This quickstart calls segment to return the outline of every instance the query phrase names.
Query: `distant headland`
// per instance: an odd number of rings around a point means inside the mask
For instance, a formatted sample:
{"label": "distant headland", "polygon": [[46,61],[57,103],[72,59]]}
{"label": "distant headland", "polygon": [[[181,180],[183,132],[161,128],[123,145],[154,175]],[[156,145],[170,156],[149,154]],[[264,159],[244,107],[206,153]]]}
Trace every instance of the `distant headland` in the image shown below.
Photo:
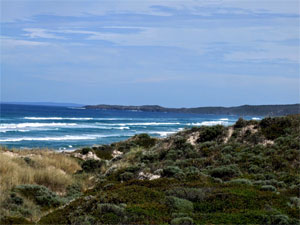
{"label": "distant headland", "polygon": [[206,107],[184,108],[168,108],[157,105],[128,106],[118,105],[111,105],[101,104],[99,105],[88,105],[83,108],[90,109],[94,109],[117,110],[135,110],[149,112],[166,112],[183,113],[204,114],[227,115],[253,116],[281,116],[295,114],[300,114],[300,104],[271,105],[245,105],[233,107]]}

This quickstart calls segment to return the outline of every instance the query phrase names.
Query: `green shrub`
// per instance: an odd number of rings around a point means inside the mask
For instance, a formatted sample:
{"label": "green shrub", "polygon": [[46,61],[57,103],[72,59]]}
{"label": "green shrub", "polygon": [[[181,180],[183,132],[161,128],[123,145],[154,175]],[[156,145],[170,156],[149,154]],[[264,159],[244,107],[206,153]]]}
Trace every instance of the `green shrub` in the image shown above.
{"label": "green shrub", "polygon": [[35,167],[35,163],[31,158],[27,157],[22,158],[24,159],[24,160],[28,165],[33,167],[34,165]]}
{"label": "green shrub", "polygon": [[168,151],[168,152],[165,157],[166,160],[175,160],[180,158],[184,155],[183,151],[176,149],[178,150],[171,149],[173,150]]}
{"label": "green shrub", "polygon": [[134,178],[134,174],[130,172],[125,172],[121,174],[120,175],[120,180],[123,181],[128,181]]}
{"label": "green shrub", "polygon": [[155,145],[156,141],[156,139],[151,137],[147,134],[139,134],[132,138],[134,139],[136,144],[139,146],[146,148],[149,148]]}
{"label": "green shrub", "polygon": [[188,176],[196,176],[200,175],[200,171],[197,167],[191,166],[184,168],[184,170],[183,170],[187,177]]}
{"label": "green shrub", "polygon": [[90,148],[86,147],[84,148],[82,148],[81,153],[81,154],[85,155],[89,153],[91,150]]}
{"label": "green shrub", "polygon": [[106,203],[102,203],[104,204],[98,204],[97,207],[97,211],[99,216],[100,216],[107,213],[112,213],[120,217],[123,217],[125,215],[125,211],[124,208],[114,204]]}
{"label": "green shrub", "polygon": [[181,218],[176,218],[171,221],[171,225],[190,225],[194,224],[194,222],[192,218],[188,217],[179,217]]}
{"label": "green shrub", "polygon": [[200,135],[197,141],[198,143],[216,140],[221,136],[225,135],[224,134],[225,129],[224,126],[220,125],[216,125],[216,126],[207,127],[203,127],[203,129],[200,133]]}
{"label": "green shrub", "polygon": [[288,204],[292,207],[296,207],[294,208],[300,209],[300,198],[296,197],[291,197],[290,200],[290,204]]}
{"label": "green shrub", "polygon": [[288,225],[290,224],[289,219],[290,218],[286,215],[278,214],[279,215],[275,215],[271,216],[271,224],[282,225]]}
{"label": "green shrub", "polygon": [[269,139],[273,140],[288,133],[288,128],[290,128],[292,124],[289,118],[287,117],[278,117],[276,118],[263,118],[265,119],[261,120],[260,125],[262,132],[267,139]]}
{"label": "green shrub", "polygon": [[66,193],[67,191],[66,197],[69,199],[73,199],[78,197],[82,195],[81,186],[78,184],[71,184],[73,185],[69,185],[66,189]]}
{"label": "green shrub", "polygon": [[12,192],[10,195],[10,199],[9,199],[11,203],[18,205],[23,205],[24,201],[21,197],[17,196],[16,193]]}
{"label": "green shrub", "polygon": [[212,177],[226,179],[230,179],[228,178],[239,176],[241,173],[239,169],[236,165],[230,165],[226,166],[222,166],[215,168],[211,169],[209,172],[209,173]]}
{"label": "green shrub", "polygon": [[175,166],[169,166],[165,168],[164,167],[162,174],[162,176],[167,177],[173,177],[175,174],[183,172],[182,171],[179,167]]}
{"label": "green shrub", "polygon": [[166,199],[166,205],[172,210],[180,212],[184,212],[188,213],[193,212],[193,203],[185,199],[183,199],[171,196],[167,196]]}
{"label": "green shrub", "polygon": [[266,191],[270,191],[275,192],[277,189],[272,185],[263,185],[261,188],[261,190]]}
{"label": "green shrub", "polygon": [[103,164],[103,162],[98,160],[90,159],[85,161],[84,161],[81,166],[83,171],[86,172],[93,172],[101,168]]}
{"label": "green shrub", "polygon": [[31,222],[30,222],[24,218],[20,217],[16,217],[4,216],[2,217],[1,215],[0,220],[0,224],[35,224]]}
{"label": "green shrub", "polygon": [[126,173],[127,172],[135,173],[141,169],[141,167],[137,165],[132,165],[134,166],[130,166],[125,169]]}
{"label": "green shrub", "polygon": [[31,199],[37,203],[35,204],[37,204],[43,207],[56,207],[58,206],[64,202],[61,198],[47,188],[43,186],[37,185],[32,185],[27,184],[23,185],[20,185],[15,187],[15,191],[19,192],[20,193],[25,197]]}
{"label": "green shrub", "polygon": [[233,184],[237,184],[248,185],[252,185],[252,182],[250,180],[242,178],[238,179],[234,179],[229,181],[228,183]]}
{"label": "green shrub", "polygon": [[189,200],[194,202],[196,201],[200,201],[204,199],[206,194],[207,190],[198,188],[190,188],[178,187],[167,191],[166,194],[172,196],[173,196],[184,199]]}
{"label": "green shrub", "polygon": [[247,125],[247,121],[242,118],[239,118],[234,125],[234,128],[242,128],[246,126]]}

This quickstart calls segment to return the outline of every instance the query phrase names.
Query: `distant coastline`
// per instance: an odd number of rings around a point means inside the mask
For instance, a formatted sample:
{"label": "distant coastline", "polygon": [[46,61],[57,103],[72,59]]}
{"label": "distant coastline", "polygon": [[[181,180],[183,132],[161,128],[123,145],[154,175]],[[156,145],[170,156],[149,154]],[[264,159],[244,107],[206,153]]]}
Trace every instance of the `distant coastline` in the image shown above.
{"label": "distant coastline", "polygon": [[184,113],[203,114],[226,115],[252,116],[282,116],[294,114],[300,114],[300,104],[295,104],[273,105],[245,105],[234,107],[207,107],[185,108],[168,108],[157,105],[130,106],[116,105],[111,105],[101,104],[99,105],[87,105],[83,107],[86,109],[91,109],[114,110],[135,110],[147,112],[163,112]]}

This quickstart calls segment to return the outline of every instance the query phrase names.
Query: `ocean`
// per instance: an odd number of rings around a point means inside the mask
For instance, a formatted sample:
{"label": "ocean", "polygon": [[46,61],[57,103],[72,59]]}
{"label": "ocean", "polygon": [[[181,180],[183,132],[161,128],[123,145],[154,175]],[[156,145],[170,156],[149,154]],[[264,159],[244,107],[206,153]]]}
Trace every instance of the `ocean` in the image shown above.
{"label": "ocean", "polygon": [[[219,115],[205,115],[193,114],[171,113],[132,111],[102,110],[78,108],[73,107],[36,106],[22,105],[0,104],[0,144],[9,148],[49,148],[57,150],[72,150],[80,147],[104,144],[108,144],[126,139],[136,134],[145,133],[155,137],[165,137],[186,128],[205,125],[207,126],[219,124],[227,126],[233,124],[238,118],[238,116]],[[253,119],[250,117],[245,117],[245,119]]]}

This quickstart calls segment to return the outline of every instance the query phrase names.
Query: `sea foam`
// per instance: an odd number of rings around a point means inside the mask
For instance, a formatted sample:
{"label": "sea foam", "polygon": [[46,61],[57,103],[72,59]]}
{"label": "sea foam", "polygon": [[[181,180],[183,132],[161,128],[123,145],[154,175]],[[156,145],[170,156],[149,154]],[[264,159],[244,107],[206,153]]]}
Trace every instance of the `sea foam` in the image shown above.
{"label": "sea foam", "polygon": [[115,135],[111,134],[113,135],[86,135],[76,136],[72,135],[58,136],[38,137],[30,137],[12,138],[0,139],[0,142],[13,142],[30,141],[57,141],[76,140],[91,140],[100,138],[113,137],[120,137],[125,135]]}

